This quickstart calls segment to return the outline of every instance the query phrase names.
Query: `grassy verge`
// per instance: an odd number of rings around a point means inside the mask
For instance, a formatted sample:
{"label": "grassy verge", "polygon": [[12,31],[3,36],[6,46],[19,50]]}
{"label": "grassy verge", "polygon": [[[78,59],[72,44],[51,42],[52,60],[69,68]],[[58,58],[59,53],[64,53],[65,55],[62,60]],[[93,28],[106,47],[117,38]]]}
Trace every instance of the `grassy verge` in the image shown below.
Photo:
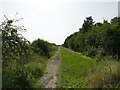
{"label": "grassy verge", "polygon": [[[99,62],[94,59],[90,58],[85,56],[80,53],[75,52],[69,49],[63,48],[61,48],[61,52],[62,60],[61,66],[60,81],[59,87],[64,88],[90,88],[107,87],[119,87],[119,81],[116,80],[119,78],[118,69],[118,62],[113,60],[105,61],[99,61]],[[116,79],[115,77],[116,75]]]}

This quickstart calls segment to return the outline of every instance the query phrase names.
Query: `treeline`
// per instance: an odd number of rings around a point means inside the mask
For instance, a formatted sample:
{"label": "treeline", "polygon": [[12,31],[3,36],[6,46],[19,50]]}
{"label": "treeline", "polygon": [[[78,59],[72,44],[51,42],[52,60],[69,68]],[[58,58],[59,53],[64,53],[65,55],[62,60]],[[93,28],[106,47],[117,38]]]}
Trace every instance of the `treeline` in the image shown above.
{"label": "treeline", "polygon": [[75,51],[80,52],[88,56],[92,57],[96,57],[111,56],[117,59],[120,59],[120,17],[116,17],[112,19],[111,19],[110,23],[106,20],[103,21],[103,23],[97,22],[96,24],[93,20],[91,16],[89,17],[87,17],[84,21],[83,26],[82,24],[82,28],[79,29],[79,31],[74,33],[67,37],[63,45],[64,47],[69,48]]}
{"label": "treeline", "polygon": [[22,19],[15,20],[14,18],[13,20],[9,19],[5,16],[6,20],[0,25],[0,30],[2,37],[2,42],[1,40],[2,46],[2,68],[3,66],[2,73],[2,87],[5,88],[37,88],[41,86],[36,84],[39,78],[43,75],[46,63],[50,57],[51,58],[53,56],[57,49],[57,47],[55,44],[51,43],[48,42],[41,39],[34,40],[32,43],[23,37],[19,32],[21,31],[25,31],[27,30],[23,28],[25,27],[19,26],[15,26],[14,23]]}

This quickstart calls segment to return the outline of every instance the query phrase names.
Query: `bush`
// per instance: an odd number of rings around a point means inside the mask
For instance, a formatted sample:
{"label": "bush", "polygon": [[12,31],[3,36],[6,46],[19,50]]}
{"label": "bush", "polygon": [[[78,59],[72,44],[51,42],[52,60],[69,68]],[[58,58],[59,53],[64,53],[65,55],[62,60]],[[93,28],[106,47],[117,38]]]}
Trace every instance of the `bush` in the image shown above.
{"label": "bush", "polygon": [[40,55],[47,56],[49,59],[50,55],[50,49],[51,51],[50,47],[51,49],[51,44],[46,41],[40,39],[36,39],[38,40],[33,41],[30,47],[31,47],[32,50],[36,53]]}
{"label": "bush", "polygon": [[2,79],[3,77],[3,88],[30,88],[34,87],[35,83],[36,85],[36,80],[42,76],[43,74],[43,65],[39,63],[29,63],[29,64],[22,66],[7,67],[4,69],[3,70],[3,74]]}
{"label": "bush", "polygon": [[26,68],[22,67],[20,67],[14,66],[16,67],[8,68],[4,69],[3,72],[3,88],[26,88],[31,86],[31,83],[30,82],[34,80],[32,80],[33,78],[29,72],[28,74],[28,70],[27,72]]}
{"label": "bush", "polygon": [[[18,31],[27,31],[21,26],[22,27],[18,26],[12,24],[16,21],[13,19],[14,20],[9,20],[6,16],[6,20],[4,22],[3,21],[1,26],[0,24],[0,32],[2,32],[2,42],[1,41],[0,43],[2,43],[2,56],[3,55],[2,59],[5,63],[6,60],[16,60],[25,59],[30,55],[29,51],[30,52],[28,48],[29,48],[29,44],[30,42],[21,35]],[[18,21],[20,20],[15,20]]]}

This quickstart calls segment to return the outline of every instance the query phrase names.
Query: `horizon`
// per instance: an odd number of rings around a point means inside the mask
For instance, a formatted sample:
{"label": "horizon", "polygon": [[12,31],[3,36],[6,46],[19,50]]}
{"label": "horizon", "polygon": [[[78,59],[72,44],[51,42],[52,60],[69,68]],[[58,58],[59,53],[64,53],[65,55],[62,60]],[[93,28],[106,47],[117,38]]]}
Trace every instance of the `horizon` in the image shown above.
{"label": "horizon", "polygon": [[45,0],[46,1],[41,0],[37,2],[34,2],[33,0],[25,2],[16,2],[13,0],[10,1],[12,2],[1,2],[1,13],[2,11],[1,17],[2,17],[1,21],[3,21],[4,20],[3,15],[6,15],[9,19],[13,19],[16,12],[18,12],[18,14],[15,18],[19,19],[20,18],[24,18],[23,20],[15,24],[17,25],[24,26],[27,30],[27,32],[22,32],[22,35],[31,42],[36,39],[39,38],[41,38],[49,42],[59,45],[63,44],[64,41],[67,37],[68,36],[73,33],[79,31],[79,28],[81,28],[83,22],[86,17],[91,16],[95,22],[102,22],[103,20],[104,19],[109,21],[113,18],[119,16],[118,4],[117,0],[114,2],[74,2],[69,2],[61,1],[63,2],[52,0],[52,2]]}

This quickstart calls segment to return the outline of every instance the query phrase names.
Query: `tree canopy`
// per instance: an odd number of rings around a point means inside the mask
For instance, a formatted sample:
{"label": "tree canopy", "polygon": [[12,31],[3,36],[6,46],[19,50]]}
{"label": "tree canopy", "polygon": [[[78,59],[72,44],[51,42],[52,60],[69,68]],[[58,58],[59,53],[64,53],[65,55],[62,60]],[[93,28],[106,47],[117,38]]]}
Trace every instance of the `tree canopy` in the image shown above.
{"label": "tree canopy", "polygon": [[111,55],[115,57],[116,58],[120,58],[120,18],[116,17],[112,19],[110,23],[108,21],[104,20],[103,23],[98,23],[100,22],[94,23],[93,24],[93,20],[92,17],[87,17],[82,26],[82,28],[80,28],[80,31],[74,33],[67,37],[63,45],[65,47],[70,48],[76,51],[81,52],[88,56],[93,57],[99,54],[104,56],[107,55]]}

